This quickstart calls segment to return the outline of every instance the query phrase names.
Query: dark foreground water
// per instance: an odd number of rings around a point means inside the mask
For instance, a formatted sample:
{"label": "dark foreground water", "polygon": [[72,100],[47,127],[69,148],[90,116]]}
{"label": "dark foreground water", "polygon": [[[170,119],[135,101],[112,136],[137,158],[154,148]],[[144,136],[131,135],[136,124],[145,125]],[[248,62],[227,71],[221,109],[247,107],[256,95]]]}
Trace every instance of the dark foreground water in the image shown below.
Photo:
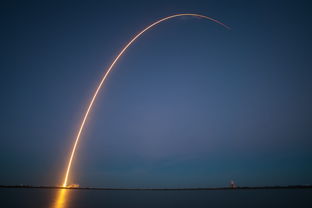
{"label": "dark foreground water", "polygon": [[175,207],[182,208],[217,208],[240,207],[266,208],[270,207],[275,208],[283,208],[287,207],[292,208],[296,207],[300,208],[311,207],[312,193],[312,189],[288,189],[266,190],[238,190],[194,191],[123,191],[73,190],[59,190],[37,189],[6,189],[0,189],[0,207],[9,208],[87,208],[144,208],[171,208]]}

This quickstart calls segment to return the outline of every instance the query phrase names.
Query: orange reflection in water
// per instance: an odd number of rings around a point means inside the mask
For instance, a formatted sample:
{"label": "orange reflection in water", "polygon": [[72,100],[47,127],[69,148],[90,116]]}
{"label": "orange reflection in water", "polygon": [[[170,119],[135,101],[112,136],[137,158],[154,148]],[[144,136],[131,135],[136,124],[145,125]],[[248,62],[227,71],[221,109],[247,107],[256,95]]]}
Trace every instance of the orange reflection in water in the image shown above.
{"label": "orange reflection in water", "polygon": [[52,208],[66,208],[68,207],[68,203],[69,191],[71,190],[67,189],[59,189],[57,193],[56,198],[51,207]]}

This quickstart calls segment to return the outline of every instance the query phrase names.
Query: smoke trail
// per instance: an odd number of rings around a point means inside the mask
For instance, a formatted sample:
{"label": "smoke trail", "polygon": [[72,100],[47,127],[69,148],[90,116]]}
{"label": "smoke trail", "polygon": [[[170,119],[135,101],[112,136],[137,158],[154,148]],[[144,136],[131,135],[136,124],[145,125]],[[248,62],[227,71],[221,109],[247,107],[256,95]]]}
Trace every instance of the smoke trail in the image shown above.
{"label": "smoke trail", "polygon": [[91,100],[85,113],[79,129],[69,158],[68,165],[66,171],[64,180],[63,187],[67,187],[68,179],[69,175],[72,164],[73,159],[75,155],[76,149],[79,142],[80,137],[83,130],[89,114],[91,110],[95,100],[104,82],[112,69],[121,56],[122,56],[129,46],[145,32],[151,28],[159,24],[160,23],[169,19],[181,16],[190,16],[203,18],[214,22],[228,29],[230,29],[228,26],[221,22],[217,20],[204,15],[187,13],[182,13],[184,14],[178,14],[166,17],[159,20],[146,27],[146,28],[141,31],[133,38],[128,42],[119,53],[113,61],[105,73],[93,95]]}

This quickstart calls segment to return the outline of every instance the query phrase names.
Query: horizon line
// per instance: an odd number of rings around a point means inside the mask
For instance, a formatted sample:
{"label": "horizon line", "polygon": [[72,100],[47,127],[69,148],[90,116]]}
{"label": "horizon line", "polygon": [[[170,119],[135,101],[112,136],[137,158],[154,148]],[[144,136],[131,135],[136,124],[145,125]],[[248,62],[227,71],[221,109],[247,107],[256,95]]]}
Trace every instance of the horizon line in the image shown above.
{"label": "horizon line", "polygon": [[184,191],[207,190],[232,190],[253,189],[312,189],[312,185],[308,184],[309,185],[287,185],[279,186],[281,185],[269,186],[245,186],[229,187],[231,186],[223,187],[188,187],[172,188],[174,187],[168,188],[150,188],[144,187],[130,188],[120,187],[116,188],[104,187],[74,187],[52,186],[42,186],[22,185],[0,185],[0,188],[22,188],[27,189],[25,188],[34,189],[63,189],[84,190],[126,190],[149,191],[147,190],[154,191],[166,191],[164,190],[173,191],[181,191],[186,190]]}

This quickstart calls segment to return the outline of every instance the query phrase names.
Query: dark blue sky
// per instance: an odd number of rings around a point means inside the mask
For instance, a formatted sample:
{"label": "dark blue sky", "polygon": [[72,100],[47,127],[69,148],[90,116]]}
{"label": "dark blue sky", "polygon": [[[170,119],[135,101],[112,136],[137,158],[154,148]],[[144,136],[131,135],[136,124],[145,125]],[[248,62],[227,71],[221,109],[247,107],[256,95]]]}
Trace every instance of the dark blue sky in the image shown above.
{"label": "dark blue sky", "polygon": [[73,167],[72,182],[85,186],[136,187],[184,187],[227,186],[232,178],[239,185],[280,185],[312,183],[312,128],[311,15],[309,1],[246,1],[80,1],[18,1],[2,8],[1,86],[0,149],[0,184],[16,184],[53,185],[61,183],[69,151],[84,111],[93,91],[112,59],[134,34],[157,19],[173,14],[189,12],[203,14],[217,19],[230,26],[233,30],[227,30],[216,24],[204,19],[183,17],[167,21],[149,31],[130,48],[118,63],[101,92],[81,140],[76,160]]}

